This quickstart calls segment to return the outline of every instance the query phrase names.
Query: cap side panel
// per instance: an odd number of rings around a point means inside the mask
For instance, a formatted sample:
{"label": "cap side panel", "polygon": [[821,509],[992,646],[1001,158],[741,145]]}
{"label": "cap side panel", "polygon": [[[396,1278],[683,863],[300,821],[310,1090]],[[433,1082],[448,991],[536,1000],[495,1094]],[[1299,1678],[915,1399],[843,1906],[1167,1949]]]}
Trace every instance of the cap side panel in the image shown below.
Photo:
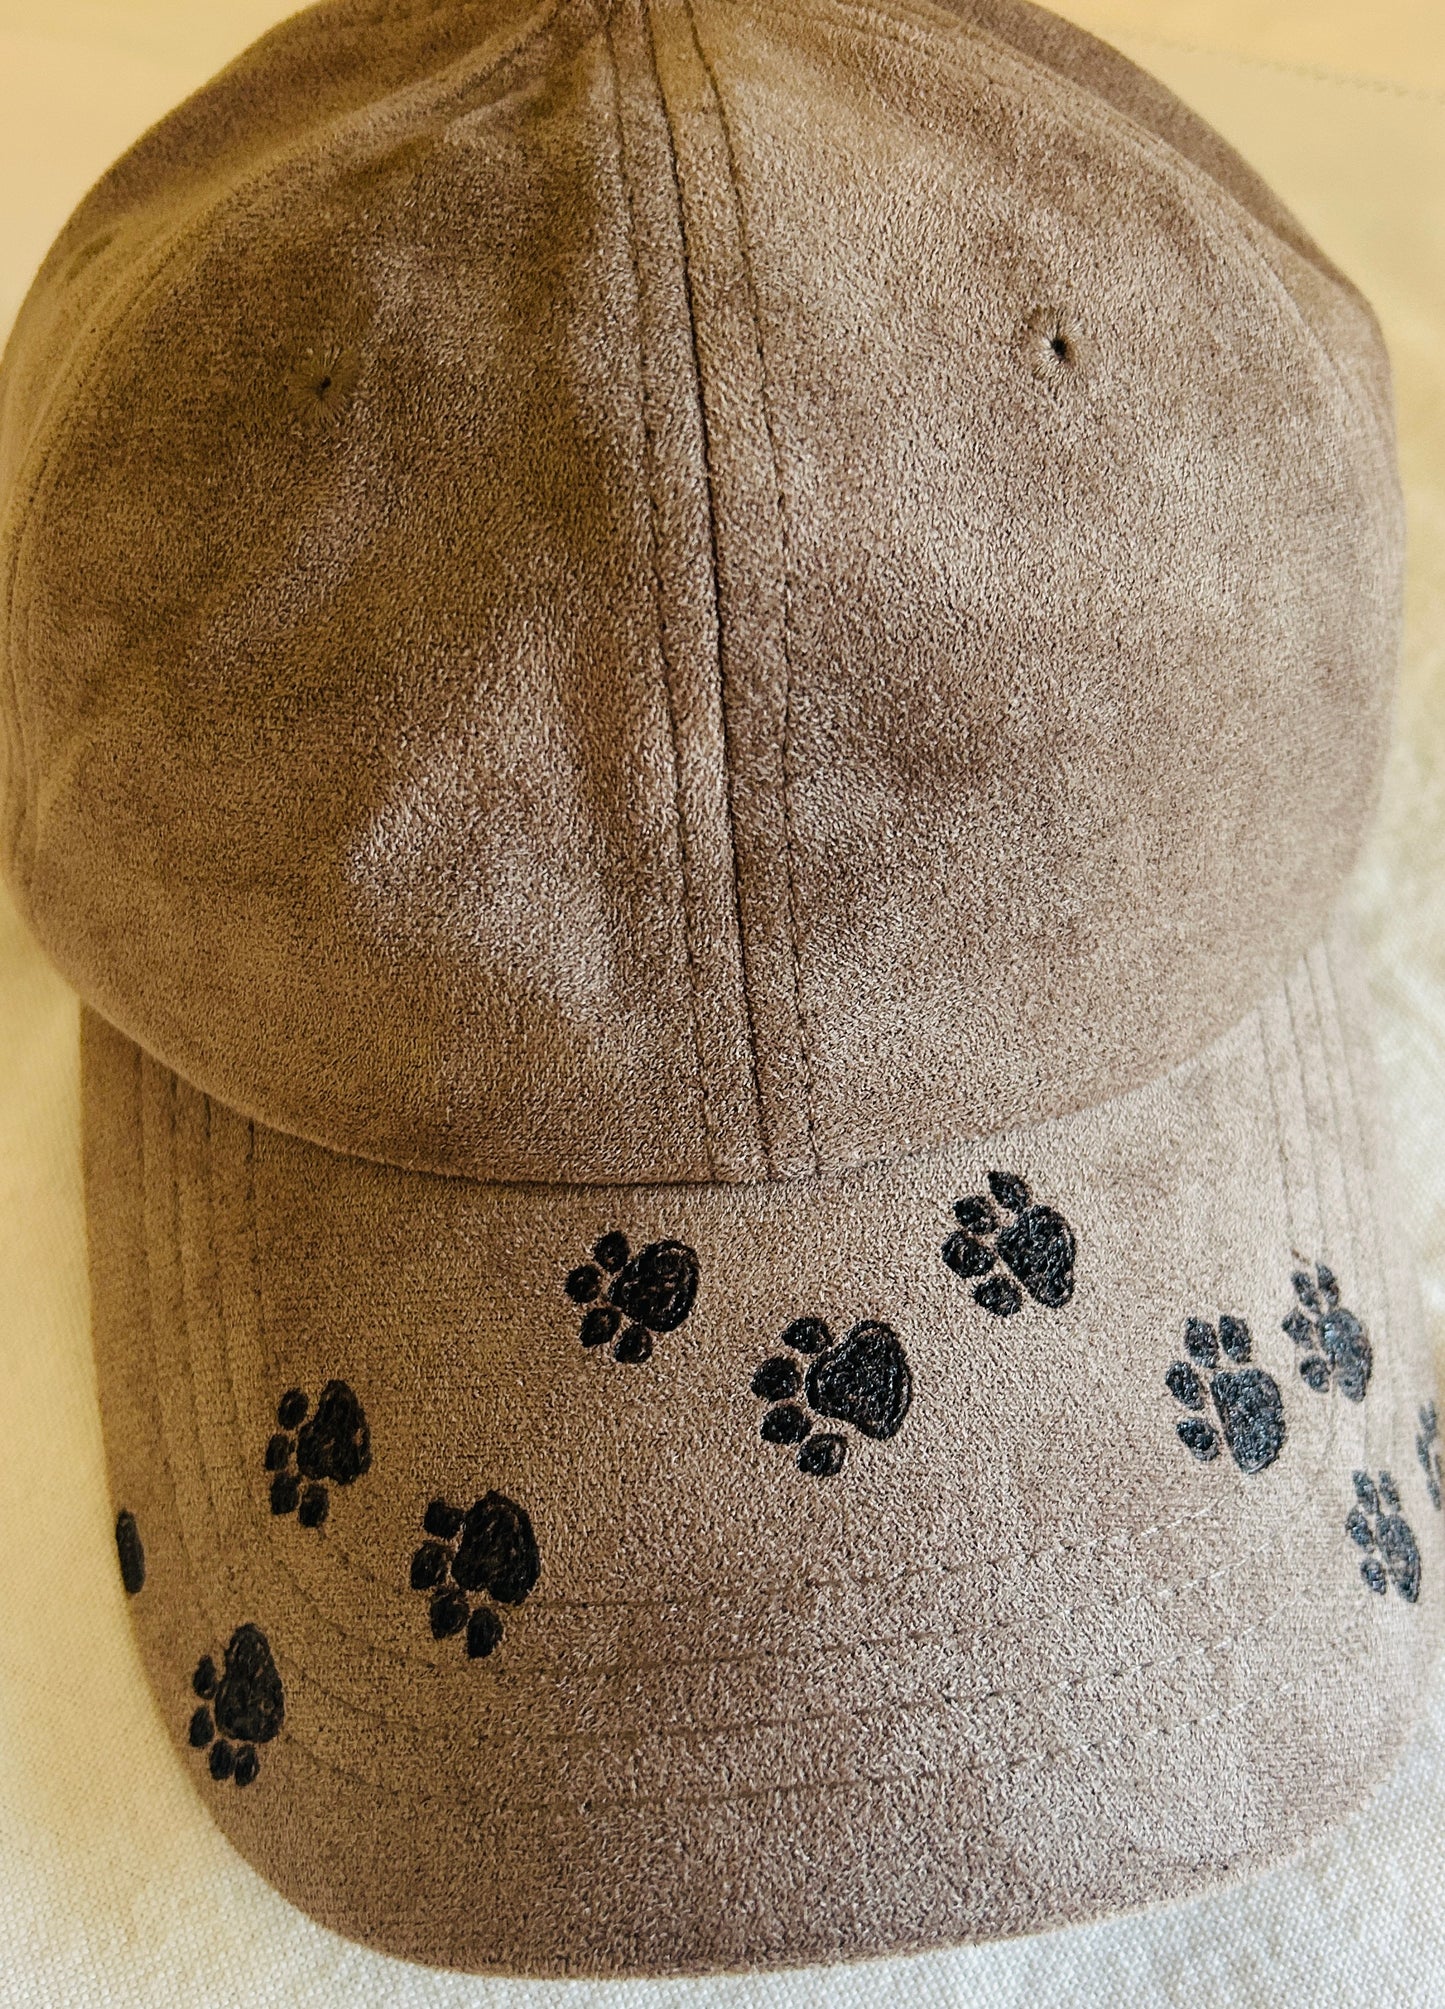
{"label": "cap side panel", "polygon": [[772,430],[767,365],[749,268],[747,228],[734,176],[728,131],[691,10],[683,0],[648,0],[658,80],[668,111],[679,174],[702,395],[707,408],[722,674],[739,909],[770,1166],[785,1177],[815,1169],[808,1027],[799,991],[799,942],[792,883],[790,594],[787,508]]}
{"label": "cap side panel", "polygon": [[[147,132],[106,172],[77,207],[45,258],[6,341],[0,376],[0,490],[7,524],[0,550],[13,538],[16,557],[43,469],[42,453],[53,449],[66,398],[79,407],[108,335],[189,237],[233,192],[238,176],[258,176],[293,149],[323,113],[340,122],[366,108],[384,77],[414,85],[430,71],[491,74],[500,81],[559,17],[579,10],[574,0],[514,6],[483,30],[475,0],[389,20],[370,0],[338,0],[338,4],[307,9],[279,25]],[[4,802],[7,822],[0,853],[22,898],[27,875],[19,848],[27,795],[41,782],[18,762]],[[19,689],[5,718],[22,752]],[[4,648],[13,668],[21,650],[7,622]],[[496,0],[479,2],[496,16]]]}
{"label": "cap side panel", "polygon": [[719,659],[719,638],[708,456],[686,267],[677,175],[643,10],[635,4],[617,8],[608,27],[618,79],[622,156],[636,255],[641,364],[661,648],[670,692],[682,873],[696,1022],[703,1053],[704,1091],[712,1110],[708,1127],[714,1177],[757,1177],[767,1169],[754,1044],[742,960]]}
{"label": "cap side panel", "polygon": [[[990,19],[954,24],[955,0],[891,0],[884,10],[860,0],[784,0],[800,14],[822,20],[850,20],[867,39],[938,52],[954,42],[958,59],[971,68],[988,49],[996,61],[982,66],[1023,86],[1042,86],[1077,119],[1105,127],[1160,160],[1172,155],[1187,181],[1205,190],[1222,211],[1235,213],[1254,256],[1281,275],[1284,290],[1329,367],[1366,412],[1390,459],[1394,452],[1393,394],[1389,360],[1376,316],[1357,286],[1329,262],[1251,169],[1172,94],[1119,55],[1097,75],[1095,64],[1054,63],[1030,34],[1004,35]],[[1092,38],[1020,0],[1019,14],[1036,14],[1065,33],[1058,47]],[[747,7],[749,0],[721,0],[722,5]]]}
{"label": "cap side panel", "polygon": [[[755,289],[778,395],[773,420],[792,508],[794,869],[821,1155],[835,1165],[1097,1098],[1188,1052],[1265,991],[1322,925],[1377,792],[1398,628],[1399,496],[1379,416],[1298,291],[1338,294],[1152,135],[1057,76],[1036,87],[1012,52],[901,28],[873,10],[807,5],[762,8],[702,4],[751,222]],[[1368,349],[1370,326],[1354,313],[1352,340]]]}
{"label": "cap side panel", "polygon": [[[644,414],[636,398],[635,289],[606,43],[573,32],[493,98],[485,74],[326,138],[238,190],[169,250],[168,281],[109,332],[101,396],[77,400],[46,476],[39,547],[32,532],[10,645],[34,622],[29,698],[41,714],[47,843],[27,904],[52,953],[90,1001],[192,1077],[303,1133],[414,1163],[487,1162],[512,1177],[579,1169],[705,1178],[709,1165],[676,851],[676,775],[653,578]],[[316,341],[356,347],[363,371],[344,422],[299,425],[286,382]],[[724,926],[718,963],[699,977],[733,1081],[746,1065]],[[161,356],[180,387],[155,424],[137,420]],[[223,386],[204,362],[218,342],[239,360]],[[92,869],[97,825],[110,826],[104,885]],[[223,283],[245,244],[247,289]],[[732,877],[725,851],[714,868],[728,898]],[[521,255],[539,229],[549,256]],[[228,542],[244,518],[252,549]]]}

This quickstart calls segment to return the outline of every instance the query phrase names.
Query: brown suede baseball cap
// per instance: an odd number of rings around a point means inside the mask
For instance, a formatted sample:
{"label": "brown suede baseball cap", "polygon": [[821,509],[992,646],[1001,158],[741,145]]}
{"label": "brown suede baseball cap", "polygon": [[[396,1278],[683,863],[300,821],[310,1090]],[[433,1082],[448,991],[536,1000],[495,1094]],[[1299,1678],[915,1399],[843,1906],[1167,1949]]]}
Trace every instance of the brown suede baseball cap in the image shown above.
{"label": "brown suede baseball cap", "polygon": [[123,1578],[158,1707],[214,1818],[264,1876],[319,1920],[392,1953],[466,1969],[650,1973],[834,1959],[1033,1930],[1191,1892],[1289,1852],[1365,1798],[1404,1740],[1441,1627],[1441,1455],[1430,1359],[1381,1161],[1354,946],[1336,910],[1380,782],[1397,640],[1401,530],[1386,355],[1368,307],[1238,158],[1169,95],[1088,36],[1014,0],[340,0],[286,22],[138,143],[76,211],[25,302],[2,372],[4,856],[23,911],[81,997],[95,1344]]}

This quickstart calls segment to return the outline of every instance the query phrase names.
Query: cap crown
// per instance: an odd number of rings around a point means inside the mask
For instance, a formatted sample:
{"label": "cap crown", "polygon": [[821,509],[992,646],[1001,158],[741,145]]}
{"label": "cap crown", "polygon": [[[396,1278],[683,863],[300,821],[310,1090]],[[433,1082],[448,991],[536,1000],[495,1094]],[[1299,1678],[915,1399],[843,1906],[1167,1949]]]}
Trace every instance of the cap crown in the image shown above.
{"label": "cap crown", "polygon": [[506,1180],[711,1180],[806,1174],[1086,1105],[1159,1071],[1242,1014],[1319,932],[1374,799],[1394,663],[1401,544],[1385,358],[1368,309],[1224,145],[1119,57],[1022,5],[678,0],[390,7],[346,0],[287,22],[146,137],[88,196],[45,263],[8,349],[2,390],[4,851],[19,898],[62,968],[94,1007],[196,1085],[266,1122],[352,1153]]}

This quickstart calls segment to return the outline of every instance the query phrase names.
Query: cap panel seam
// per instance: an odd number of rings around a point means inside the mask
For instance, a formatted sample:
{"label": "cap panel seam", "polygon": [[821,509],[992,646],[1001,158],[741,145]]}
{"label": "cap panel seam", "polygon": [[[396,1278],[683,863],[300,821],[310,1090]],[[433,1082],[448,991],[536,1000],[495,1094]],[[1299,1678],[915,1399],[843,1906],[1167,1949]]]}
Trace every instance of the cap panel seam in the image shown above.
{"label": "cap panel seam", "polygon": [[704,41],[694,0],[683,0],[693,38],[717,107],[731,194],[738,220],[741,267],[759,369],[762,409],[774,484],[781,545],[782,631],[784,678],[782,746],[784,845],[794,1013],[803,1065],[806,1126],[812,1167],[816,1170],[819,1163],[816,1129],[815,1068],[808,1015],[803,996],[795,862],[796,829],[792,751],[792,726],[795,647],[792,536],[773,409],[773,392],[763,336],[751,250],[747,212],[739,180],[731,125],[714,63]]}
{"label": "cap panel seam", "polygon": [[689,989],[691,1038],[703,1120],[706,1162],[710,1178],[717,1178],[715,1127],[709,1095],[709,1072],[704,1055],[700,1024],[699,979],[694,944],[693,879],[683,798],[672,654],[663,613],[659,553],[660,530],[654,435],[643,355],[645,341],[641,305],[642,284],[635,212],[635,195],[628,163],[622,113],[620,73],[611,15],[604,33],[612,71],[614,120],[618,171],[625,203],[628,250],[636,305],[635,332],[638,355],[638,406],[644,437],[644,457],[648,507],[651,594],[668,719],[671,750],[673,829],[679,878],[683,943]]}
{"label": "cap panel seam", "polygon": [[[774,853],[765,839],[771,834],[740,794],[768,800],[784,811],[786,790],[756,779],[756,757],[739,762],[741,720],[749,701],[768,694],[767,678],[733,679],[728,665],[748,639],[738,634],[740,608],[751,612],[758,589],[775,582],[781,611],[787,570],[751,562],[750,526],[728,508],[728,487],[753,487],[749,500],[770,508],[781,545],[783,529],[775,451],[771,455],[771,492],[750,477],[746,433],[758,413],[771,448],[771,419],[764,385],[728,377],[727,341],[736,331],[721,304],[731,308],[751,280],[742,264],[741,222],[722,111],[687,0],[642,0],[654,76],[665,117],[683,246],[695,373],[708,465],[714,583],[738,925],[762,1127],[770,1179],[817,1171],[810,1103],[798,1121],[796,1077],[807,1065],[797,1003],[796,942],[787,906],[786,877],[792,866],[785,816],[780,816],[782,840]],[[688,78],[664,79],[656,24],[663,15],[675,28],[671,66],[692,72],[705,107],[685,105],[695,125],[711,128],[690,148],[679,143],[679,116],[669,92],[686,93]],[[719,364],[713,371],[743,415],[732,424],[740,436],[729,452],[719,452],[719,429],[710,421],[703,326],[717,324]],[[723,241],[700,212],[720,195],[728,201],[738,245]],[[743,754],[777,750],[782,731],[771,726],[746,733]],[[759,618],[776,644],[786,677],[784,622],[765,611]],[[764,373],[756,311],[750,313],[750,360]],[[773,860],[781,862],[785,884],[781,899],[766,879]],[[798,1129],[806,1132],[810,1162],[799,1166]],[[703,157],[719,144],[723,159],[716,164]],[[713,259],[698,259],[699,232]],[[709,304],[704,288],[714,276],[716,300]],[[786,977],[777,966],[785,953],[790,966]]]}
{"label": "cap panel seam", "polygon": [[764,1106],[758,1060],[758,1037],[748,937],[743,922],[737,853],[737,815],[726,696],[726,669],[721,640],[723,626],[717,520],[717,490],[713,454],[712,424],[704,391],[698,339],[696,297],[673,118],[661,80],[650,0],[636,0],[651,78],[661,114],[661,127],[666,140],[671,194],[675,210],[692,377],[704,464],[709,558],[715,631],[718,637],[717,666],[724,758],[724,782],[731,850],[731,910],[737,945],[748,1037],[751,1087],[758,1134],[770,1178],[775,1172],[772,1140]]}

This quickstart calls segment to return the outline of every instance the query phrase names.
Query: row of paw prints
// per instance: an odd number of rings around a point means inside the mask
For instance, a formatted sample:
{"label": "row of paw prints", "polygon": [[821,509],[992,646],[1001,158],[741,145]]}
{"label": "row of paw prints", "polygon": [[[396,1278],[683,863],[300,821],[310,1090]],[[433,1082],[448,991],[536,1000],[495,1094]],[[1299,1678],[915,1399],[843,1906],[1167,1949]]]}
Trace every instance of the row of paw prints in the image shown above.
{"label": "row of paw prints", "polygon": [[[491,1491],[464,1510],[438,1498],[428,1504],[422,1521],[425,1537],[411,1557],[410,1588],[428,1594],[430,1627],[438,1640],[462,1634],[467,1656],[486,1659],[502,1641],[503,1623],[497,1608],[522,1604],[540,1577],[541,1559],[531,1520],[523,1506]],[[244,1788],[254,1781],[260,1768],[259,1748],[279,1735],[285,1716],[284,1687],[265,1634],[252,1623],[236,1628],[224,1650],[220,1670],[209,1653],[201,1656],[192,1677],[193,1704],[186,1728],[190,1747],[206,1753],[211,1778]],[[361,1404],[344,1382],[328,1383],[309,1422],[316,1428],[308,1440],[304,1423],[298,1434],[297,1460],[313,1486],[350,1485],[370,1468],[369,1431]],[[146,1583],[145,1551],[135,1515],[124,1508],[117,1517],[115,1535],[123,1585],[129,1596],[140,1594]],[[310,1405],[293,1389],[279,1405],[298,1423]],[[326,1443],[341,1454],[328,1460],[317,1448]],[[309,1524],[318,1527],[326,1517],[324,1509]]]}
{"label": "row of paw prints", "polygon": [[[897,1435],[912,1405],[912,1374],[902,1342],[892,1327],[873,1319],[856,1324],[838,1341],[822,1319],[806,1316],[789,1324],[775,1353],[752,1374],[752,1391],[765,1406],[759,1432],[766,1442],[795,1448],[802,1473],[825,1478],[843,1470],[849,1439],[818,1424],[837,1423],[878,1442]],[[488,1658],[504,1637],[498,1606],[520,1606],[539,1578],[540,1557],[530,1517],[517,1503],[493,1491],[464,1509],[437,1498],[427,1505],[410,1567],[410,1588],[427,1596],[430,1630],[438,1640],[460,1635],[469,1658]],[[1073,1299],[1076,1237],[1058,1210],[1034,1202],[1023,1179],[994,1171],[988,1192],[959,1199],[941,1258],[991,1316],[1013,1317],[1028,1298],[1046,1309],[1061,1309]],[[1276,1379],[1251,1361],[1254,1343],[1245,1320],[1227,1315],[1185,1321],[1185,1354],[1163,1376],[1167,1392],[1185,1412],[1175,1423],[1181,1444],[1207,1464],[1226,1451],[1243,1474],[1259,1473],[1277,1459],[1287,1438],[1283,1398]],[[656,1339],[683,1326],[696,1300],[700,1274],[696,1253],[683,1243],[660,1240],[633,1253],[626,1237],[614,1229],[564,1279],[565,1294],[582,1308],[580,1343],[631,1366],[651,1359]],[[370,1432],[363,1405],[348,1383],[327,1382],[314,1408],[299,1388],[283,1394],[263,1455],[272,1512],[320,1529],[329,1517],[331,1486],[350,1487],[371,1468]],[[281,1684],[263,1634],[248,1624],[232,1635],[220,1673],[207,1655],[195,1670],[190,1743],[208,1750],[211,1776],[246,1786],[257,1774],[256,1746],[277,1734],[284,1711]],[[1294,1306],[1280,1324],[1298,1351],[1299,1376],[1312,1391],[1361,1402],[1368,1389],[1374,1357],[1364,1324],[1344,1305],[1334,1273],[1323,1263],[1293,1273]],[[1357,1471],[1344,1533],[1363,1552],[1359,1572],[1370,1591],[1418,1600],[1421,1558],[1392,1474]],[[1437,1409],[1421,1407],[1416,1450],[1431,1503],[1440,1512],[1445,1492]],[[131,1595],[145,1583],[144,1554],[133,1515],[122,1511],[115,1528],[122,1578]]]}

